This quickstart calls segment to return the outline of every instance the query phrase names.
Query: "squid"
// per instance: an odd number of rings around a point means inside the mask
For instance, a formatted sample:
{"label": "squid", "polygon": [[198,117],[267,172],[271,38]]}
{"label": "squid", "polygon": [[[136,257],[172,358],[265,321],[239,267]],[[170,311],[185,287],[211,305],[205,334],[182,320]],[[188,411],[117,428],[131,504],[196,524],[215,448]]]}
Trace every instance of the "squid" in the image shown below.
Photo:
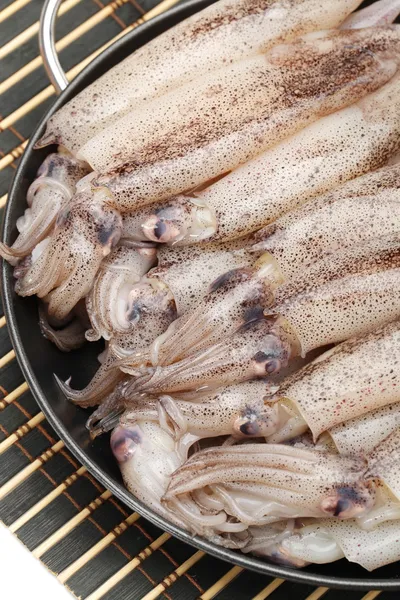
{"label": "squid", "polygon": [[134,287],[156,262],[157,258],[156,249],[152,247],[134,248],[119,246],[103,261],[92,288],[86,298],[86,305],[92,328],[86,332],[86,338],[90,341],[96,341],[102,337],[107,340],[118,334],[123,333],[132,328],[140,317],[137,300],[139,295]]}
{"label": "squid", "polygon": [[[324,31],[307,35],[287,44],[276,46],[270,51],[222,68],[187,84],[125,115],[92,138],[81,148],[77,156],[89,163],[98,174],[92,181],[94,186],[106,185],[112,192],[121,211],[126,211],[192,188],[231,170],[317,119],[352,103],[386,83],[397,72],[399,35],[398,28],[388,28]],[[332,64],[340,65],[339,70],[330,68]]]}
{"label": "squid", "polygon": [[400,5],[398,0],[379,0],[353,13],[342,23],[341,28],[349,28],[353,29],[358,28],[363,28],[377,26],[383,26],[388,25],[394,22],[400,11]]}
{"label": "squid", "polygon": [[[58,214],[53,233],[36,245],[31,254],[28,267],[21,270],[19,264],[15,289],[17,294],[24,296],[37,295],[48,303],[48,314],[52,319],[62,320],[69,315],[77,303],[88,294],[101,263],[117,245],[121,236],[122,224],[120,215],[110,208],[107,202],[109,194],[104,190],[99,190],[94,197],[84,189]],[[67,233],[68,240],[64,240]]]}
{"label": "squid", "polygon": [[[139,283],[132,287],[128,300],[129,310],[125,313],[114,306],[114,297],[108,306],[104,305],[105,316],[109,316],[113,310],[119,315],[127,314],[122,324],[126,325],[126,329],[114,334],[110,340],[101,364],[94,376],[85,388],[78,390],[72,389],[70,379],[63,383],[55,374],[56,380],[61,390],[70,401],[85,408],[99,404],[103,402],[107,403],[108,393],[117,403],[119,398],[117,384],[124,381],[126,377],[118,367],[118,360],[134,352],[139,353],[147,349],[152,340],[166,330],[168,326],[176,317],[176,308],[173,299],[165,295],[163,288],[143,286]],[[126,295],[123,289],[122,296]]]}
{"label": "squid", "polygon": [[365,474],[366,481],[372,483],[376,489],[374,505],[368,510],[345,523],[329,519],[316,520],[306,519],[297,524],[290,520],[286,527],[280,523],[280,531],[274,533],[271,528],[250,528],[251,537],[244,550],[271,557],[275,561],[301,567],[311,563],[323,564],[337,560],[345,556],[348,560],[361,564],[364,568],[371,570],[398,560],[400,556],[398,546],[400,507],[400,483],[398,462],[400,447],[400,428],[396,428],[394,432],[385,438],[368,456],[368,468]]}
{"label": "squid", "polygon": [[[400,369],[400,322],[396,321],[365,336],[348,340],[321,355],[280,385],[278,393],[268,399],[271,410],[280,415],[277,429],[267,441],[277,443],[293,438],[310,429],[315,442],[324,431],[330,432],[336,445],[335,434],[331,432],[340,424],[400,401]],[[351,431],[344,429],[342,435],[347,431],[352,453],[365,446],[351,436]]]}
{"label": "squid", "polygon": [[[389,83],[352,106],[325,117],[292,136],[200,191],[195,190],[189,195],[180,195],[165,202],[152,204],[137,211],[127,222],[127,231],[132,240],[147,240],[178,245],[234,239],[254,232],[274,221],[284,214],[294,210],[314,197],[324,193],[347,181],[385,165],[390,157],[399,150],[400,129],[397,116],[400,106],[400,76],[395,76]],[[264,233],[265,238],[273,232],[273,223]],[[322,202],[316,201],[315,210],[322,210]],[[336,197],[325,197],[326,202],[334,202]],[[307,216],[300,212],[299,217],[304,220]],[[256,237],[255,242],[263,240]]]}
{"label": "squid", "polygon": [[[103,401],[107,395],[113,392],[115,385],[125,378],[118,368],[118,361],[124,361],[133,354],[145,357],[149,347],[165,331],[176,316],[190,309],[205,294],[211,280],[221,275],[228,269],[253,262],[253,255],[248,252],[241,242],[220,245],[210,244],[200,248],[185,247],[173,249],[167,247],[158,249],[158,266],[134,283],[153,260],[154,248],[118,248],[104,261],[86,301],[93,328],[85,333],[89,340],[99,339],[100,335],[110,340],[106,358],[91,382],[82,390],[71,389],[70,382],[65,383],[57,378],[58,383],[63,392],[71,401],[84,407],[93,406]],[[120,397],[117,390],[111,397]]]}
{"label": "squid", "polygon": [[[45,132],[37,147],[55,143],[61,144],[75,154],[93,136],[128,112],[138,110],[141,105],[191,80],[231,63],[268,50],[274,45],[308,32],[338,27],[359,4],[361,0],[338,0],[329,6],[324,6],[316,0],[297,0],[289,5],[283,0],[256,0],[250,3],[245,0],[220,0],[169,30],[139,49],[84,90],[53,115],[47,124]],[[175,60],[169,60],[172,53]]]}
{"label": "squid", "polygon": [[85,332],[89,323],[85,308],[80,302],[75,308],[73,312],[65,323],[50,323],[47,312],[45,303],[39,303],[39,325],[42,335],[54,344],[63,352],[69,352],[79,348],[84,345],[86,341]]}
{"label": "squid", "polygon": [[[335,517],[339,519],[347,519],[362,515],[371,509],[375,501],[375,488],[365,477],[366,460],[356,457],[346,457],[330,453],[281,445],[257,444],[245,444],[227,447],[211,448],[197,452],[175,471],[162,499],[163,505],[176,513],[193,533],[209,537],[211,532],[221,530],[229,516],[236,520],[231,523],[239,527],[262,526],[288,518],[311,517]],[[221,525],[211,525],[210,516],[221,517]]]}
{"label": "squid", "polygon": [[[348,520],[344,521],[329,519],[324,519],[316,521],[306,519],[304,525],[296,528],[291,532],[281,532],[282,540],[275,545],[267,540],[268,547],[263,547],[263,532],[256,533],[255,546],[250,542],[244,550],[271,557],[274,562],[282,562],[291,566],[303,567],[310,563],[323,564],[332,562],[345,557],[349,561],[360,565],[370,572],[400,559],[399,546],[398,542],[400,534],[400,520],[395,520],[383,523],[372,530],[364,530],[358,525],[357,520]],[[267,536],[271,538],[271,532],[266,532]]]}
{"label": "squid", "polygon": [[194,309],[187,311],[170,325],[166,332],[157,338],[151,346],[149,358],[154,366],[174,363],[195,352],[208,347],[227,337],[243,324],[262,315],[265,309],[274,303],[274,290],[282,281],[282,277],[273,260],[268,255],[264,255],[251,267],[244,267],[228,271],[216,279],[210,284],[208,293],[197,304]]}
{"label": "squid", "polygon": [[252,235],[249,244],[253,243],[252,250],[257,253],[268,252],[277,262],[286,281],[290,281],[298,277],[306,269],[329,254],[364,243],[372,239],[400,233],[400,163],[388,166],[355,179],[311,200],[297,209],[282,216],[269,225]]}
{"label": "squid", "polygon": [[[141,420],[156,422],[175,439],[179,440],[188,433],[200,440],[205,438],[232,435],[236,440],[247,439],[254,437],[267,437],[276,427],[278,414],[264,406],[264,398],[268,392],[268,385],[262,381],[254,381],[227,387],[204,396],[196,402],[179,399],[175,399],[170,396],[162,396],[158,399],[141,399],[136,406],[130,406],[120,419],[120,424],[125,426]],[[99,422],[101,433],[106,430]]]}
{"label": "squid", "polygon": [[[221,203],[217,218],[225,211],[231,226],[219,230],[218,238],[223,239],[243,236],[309,199],[313,195],[323,192],[346,180],[383,165],[399,148],[400,136],[398,113],[400,108],[400,76],[395,76],[389,83],[352,106],[322,119],[291,138],[231,173],[200,194],[215,194]],[[103,259],[110,251],[110,240],[115,246],[123,233],[121,215],[112,207],[113,195],[105,188],[94,188],[92,199],[70,205],[67,218],[61,220],[40,256],[17,281],[17,292],[22,295],[49,294],[49,312],[59,318],[63,317],[79,299],[87,294]],[[229,197],[217,190],[229,190]],[[81,196],[91,193],[87,190],[83,190]],[[107,237],[103,234],[107,222]],[[84,272],[79,266],[84,264]]]}
{"label": "squid", "polygon": [[[299,270],[297,279],[276,291],[285,279],[272,255],[268,253],[262,255],[250,269],[248,266],[227,272],[210,284],[208,293],[197,304],[194,309],[188,311],[170,325],[166,332],[157,338],[151,346],[147,359],[151,359],[153,366],[170,364],[178,361],[227,337],[243,324],[261,315],[277,300],[294,295],[303,280],[303,285],[312,280],[315,286],[320,282],[326,283],[327,278],[336,276],[337,272],[363,270],[372,258],[374,262],[378,254],[383,256],[389,252],[396,250],[400,240],[398,232],[392,236],[384,236],[382,240],[374,239],[354,250],[350,248],[329,257],[324,261],[320,261],[306,271]],[[396,218],[388,216],[388,223],[396,223]],[[141,359],[146,363],[146,356]],[[126,364],[129,366],[129,356]]]}
{"label": "squid", "polygon": [[[400,311],[398,300],[400,281],[400,258],[398,240],[376,240],[371,253],[371,248],[362,248],[356,254],[354,250],[344,259],[335,260],[334,254],[328,264],[324,260],[312,278],[308,272],[304,279],[277,290],[274,306],[266,310],[263,317],[256,317],[244,324],[234,333],[218,343],[192,353],[181,360],[172,364],[153,368],[131,383],[126,392],[127,398],[142,394],[171,394],[189,391],[198,392],[248,380],[267,377],[281,370],[291,358],[299,355],[306,356],[311,350],[367,333],[399,317]],[[125,372],[137,375],[137,365],[132,357],[120,368]]]}
{"label": "squid", "polygon": [[188,438],[186,453],[183,444],[177,445],[171,436],[157,424],[153,422],[140,421],[129,426],[119,426],[115,428],[111,436],[110,443],[112,452],[118,463],[125,485],[129,491],[147,507],[152,509],[172,522],[180,526],[183,525],[176,519],[174,514],[161,504],[161,499],[167,488],[172,474],[185,461],[191,442]]}
{"label": "squid", "polygon": [[361,447],[364,452],[370,452],[377,446],[391,433],[400,426],[400,403],[398,402],[393,404],[389,404],[334,426],[328,432],[338,452],[342,454],[350,454],[358,452]]}
{"label": "squid", "polygon": [[8,247],[0,242],[0,252],[2,256],[15,266],[21,258],[29,256],[36,245],[44,239],[50,232],[61,209],[66,206],[75,193],[77,182],[89,172],[89,168],[87,164],[74,158],[66,153],[51,153],[44,160],[37,173],[37,177],[30,186],[27,193],[27,201],[28,207],[23,215],[17,219],[16,226],[19,234],[12,246]]}

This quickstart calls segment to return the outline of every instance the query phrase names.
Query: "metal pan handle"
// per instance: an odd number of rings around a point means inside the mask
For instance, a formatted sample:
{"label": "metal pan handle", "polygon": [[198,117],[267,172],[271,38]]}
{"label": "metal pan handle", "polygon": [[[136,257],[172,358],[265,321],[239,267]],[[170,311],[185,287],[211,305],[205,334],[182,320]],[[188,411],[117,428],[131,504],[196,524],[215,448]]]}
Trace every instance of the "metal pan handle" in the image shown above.
{"label": "metal pan handle", "polygon": [[41,14],[40,20],[39,37],[39,43],[40,51],[46,72],[51,82],[55,89],[57,94],[61,93],[67,86],[69,82],[60,63],[55,45],[55,23],[61,0],[45,0]]}

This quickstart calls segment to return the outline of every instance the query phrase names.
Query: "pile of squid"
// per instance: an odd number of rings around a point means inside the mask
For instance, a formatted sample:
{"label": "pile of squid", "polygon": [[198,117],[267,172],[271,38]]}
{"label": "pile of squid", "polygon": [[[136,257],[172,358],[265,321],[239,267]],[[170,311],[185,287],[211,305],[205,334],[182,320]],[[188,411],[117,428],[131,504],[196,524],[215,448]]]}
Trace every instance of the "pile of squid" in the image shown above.
{"label": "pile of squid", "polygon": [[346,558],[371,570],[400,559],[400,210],[400,26],[393,24],[400,11],[400,0],[379,0],[363,8],[359,0],[220,0],[151,41],[89,86],[52,116],[37,147],[53,145],[27,195],[28,207],[17,223],[18,236],[11,246],[0,244],[0,255],[15,267],[16,291],[21,296],[38,295],[41,332],[62,351],[71,351],[88,341],[106,340],[96,373],[83,390],[73,388],[74,380],[57,380],[68,401],[92,411],[86,424],[93,437],[111,431],[111,447],[125,483],[134,496],[167,520],[215,543],[297,567]]}

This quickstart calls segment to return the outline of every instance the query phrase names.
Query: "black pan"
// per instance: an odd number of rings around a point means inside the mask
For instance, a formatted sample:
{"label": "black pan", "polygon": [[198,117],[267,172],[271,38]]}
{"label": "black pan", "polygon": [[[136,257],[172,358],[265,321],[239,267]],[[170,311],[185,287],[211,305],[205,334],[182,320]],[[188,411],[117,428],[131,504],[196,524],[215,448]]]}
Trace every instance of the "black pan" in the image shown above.
{"label": "black pan", "polygon": [[[96,357],[99,352],[98,344],[89,344],[80,350],[65,355],[41,335],[38,324],[37,302],[35,298],[21,298],[15,294],[12,268],[3,260],[2,281],[4,308],[9,331],[19,364],[34,396],[48,420],[69,449],[84,466],[108,489],[120,500],[158,526],[176,537],[225,561],[263,574],[318,586],[368,590],[373,589],[400,590],[398,564],[389,565],[370,574],[361,568],[344,560],[329,565],[313,566],[300,570],[275,565],[257,558],[219,547],[198,537],[193,537],[188,533],[165,520],[134,498],[123,486],[118,467],[110,452],[108,436],[103,436],[92,443],[85,428],[88,412],[69,403],[58,388],[53,377],[53,372],[65,379],[72,374],[75,387],[84,386],[92,376],[97,366]],[[3,224],[3,240],[10,245],[16,237],[16,221],[26,207],[26,192],[45,156],[55,149],[51,146],[39,151],[33,150],[34,145],[44,132],[44,124],[55,111],[103,73],[126,57],[134,50],[189,16],[212,3],[212,0],[191,0],[183,6],[176,8],[133,31],[107,49],[82,72],[57,99],[34,132],[22,158],[11,186]]]}

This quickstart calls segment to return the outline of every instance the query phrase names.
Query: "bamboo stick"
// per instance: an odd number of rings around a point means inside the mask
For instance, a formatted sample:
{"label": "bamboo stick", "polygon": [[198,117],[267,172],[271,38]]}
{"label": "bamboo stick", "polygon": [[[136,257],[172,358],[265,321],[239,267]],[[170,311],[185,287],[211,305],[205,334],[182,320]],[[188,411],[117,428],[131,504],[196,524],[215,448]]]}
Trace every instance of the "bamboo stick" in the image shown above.
{"label": "bamboo stick", "polygon": [[169,533],[164,533],[155,540],[127,564],[118,571],[110,578],[106,581],[97,589],[84,600],[98,600],[101,598],[110,590],[121,581],[155,551],[161,547],[171,536]]}
{"label": "bamboo stick", "polygon": [[141,600],[155,600],[168,588],[174,583],[184,574],[191,568],[202,558],[205,556],[205,552],[201,551],[198,551],[188,559],[174,570],[171,574],[166,577],[153,589],[144,596],[143,596]]}
{"label": "bamboo stick", "polygon": [[56,578],[62,583],[64,583],[108,546],[131,525],[140,518],[140,515],[133,513],[118,525],[102,539],[80,557],[60,573]]}
{"label": "bamboo stick", "polygon": [[328,588],[326,587],[319,587],[311,593],[305,600],[319,600],[328,590]]}
{"label": "bamboo stick", "polygon": [[1,11],[0,12],[0,23],[4,22],[7,19],[29,3],[32,0],[15,0],[14,2],[6,7]]}
{"label": "bamboo stick", "polygon": [[83,465],[74,473],[67,478],[58,486],[28,510],[9,526],[10,531],[14,533],[45,508],[54,500],[59,496],[69,487],[82,475],[88,471]]}
{"label": "bamboo stick", "polygon": [[283,582],[284,584],[284,580],[279,578],[276,578],[262,590],[252,599],[255,600],[264,600],[270,596]]}
{"label": "bamboo stick", "polygon": [[5,408],[14,401],[27,391],[29,390],[29,388],[26,382],[24,382],[14,390],[7,395],[2,399],[0,401],[0,410],[3,410]]}
{"label": "bamboo stick", "polygon": [[231,569],[221,578],[212,586],[202,594],[199,598],[199,600],[211,600],[236,578],[243,571],[243,567],[236,566]]}
{"label": "bamboo stick", "polygon": [[[38,34],[39,30],[39,20],[38,20],[7,43],[0,48],[0,60],[6,57],[7,55],[16,50],[34,36]],[[65,0],[61,5],[58,14],[59,17],[66,13],[78,4],[82,0]]]}
{"label": "bamboo stick", "polygon": [[26,480],[29,476],[39,469],[45,463],[49,460],[64,447],[64,443],[60,440],[49,449],[47,450],[8,481],[0,487],[0,500]]}
{"label": "bamboo stick", "polygon": [[32,551],[33,556],[39,558],[52,547],[58,543],[65,537],[86,518],[112,496],[112,494],[109,490],[105,490],[100,496],[93,501],[48,538],[44,541]]}
{"label": "bamboo stick", "polygon": [[20,427],[14,432],[8,436],[5,440],[0,443],[0,454],[2,454],[16,442],[29,432],[35,427],[42,422],[45,418],[44,413],[40,412],[27,422]]}

